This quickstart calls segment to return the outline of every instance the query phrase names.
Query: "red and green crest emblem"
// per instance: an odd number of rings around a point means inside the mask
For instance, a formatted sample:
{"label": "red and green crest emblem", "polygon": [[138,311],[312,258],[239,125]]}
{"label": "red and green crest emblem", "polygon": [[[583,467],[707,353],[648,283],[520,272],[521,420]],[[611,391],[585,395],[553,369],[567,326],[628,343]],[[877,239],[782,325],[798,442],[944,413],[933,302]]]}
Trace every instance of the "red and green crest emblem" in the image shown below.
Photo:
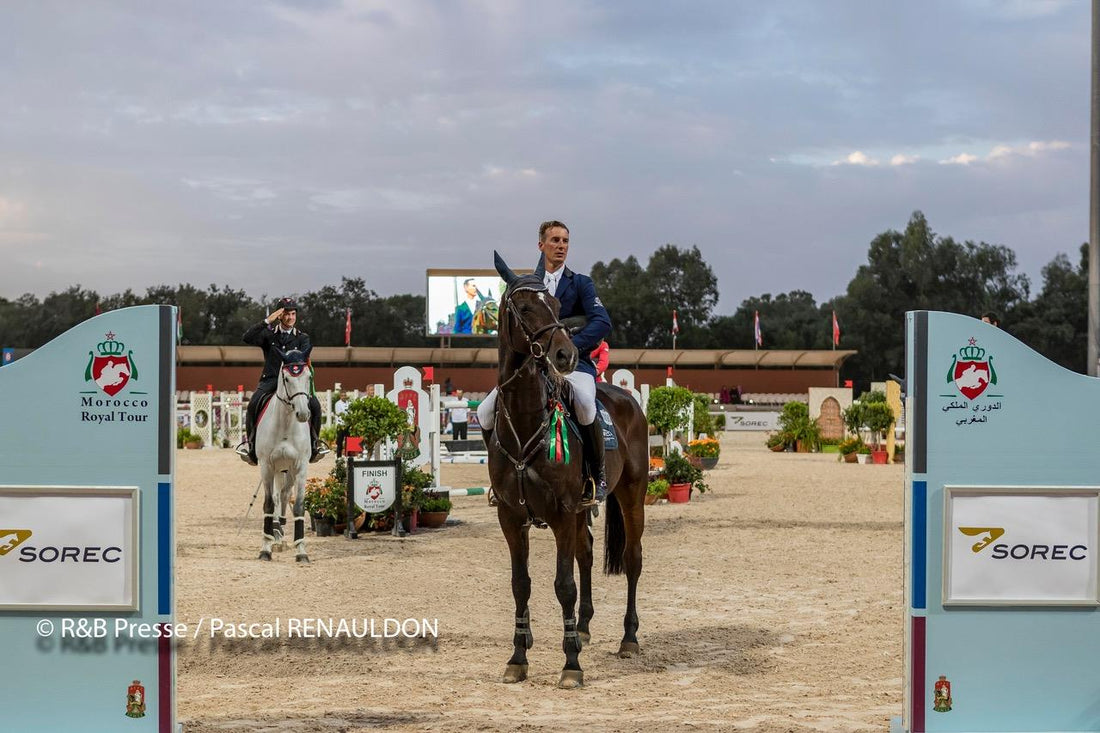
{"label": "red and green crest emblem", "polygon": [[112,331],[106,334],[106,340],[97,344],[98,356],[91,350],[85,374],[85,381],[94,381],[99,388],[109,396],[114,396],[126,387],[129,381],[138,379],[138,371],[131,351],[127,352],[124,343],[118,340]]}
{"label": "red and green crest emblem", "polygon": [[997,377],[992,361],[992,356],[986,357],[986,351],[978,346],[975,338],[971,337],[967,346],[960,348],[957,355],[953,356],[952,364],[947,373],[946,382],[953,382],[958,390],[968,399],[974,399],[983,393],[990,384],[997,385]]}

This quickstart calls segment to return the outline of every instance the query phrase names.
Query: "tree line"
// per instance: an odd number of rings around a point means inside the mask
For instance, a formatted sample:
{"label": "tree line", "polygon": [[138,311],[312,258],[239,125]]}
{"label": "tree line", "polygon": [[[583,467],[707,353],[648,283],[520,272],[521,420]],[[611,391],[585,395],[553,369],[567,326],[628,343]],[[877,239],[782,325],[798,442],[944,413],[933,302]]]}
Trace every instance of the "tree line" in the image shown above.
{"label": "tree line", "polygon": [[[868,249],[867,262],[859,267],[843,293],[819,304],[810,292],[766,293],[745,298],[733,314],[714,314],[719,295],[717,279],[696,245],[686,249],[670,243],[658,248],[644,265],[634,256],[594,264],[591,275],[615,325],[609,340],[612,348],[669,348],[672,344],[672,310],[676,310],[679,329],[676,346],[687,349],[751,349],[754,345],[754,316],[759,312],[766,349],[832,349],[832,312],[836,312],[842,332],[839,348],[859,351],[842,367],[842,376],[861,385],[904,372],[904,313],[910,310],[941,310],[976,316],[992,311],[999,315],[1001,326],[1055,363],[1080,373],[1086,370],[1088,246],[1082,243],[1076,263],[1060,252],[1041,270],[1042,288],[1033,298],[1028,277],[1017,272],[1016,253],[1006,247],[936,235],[921,212],[916,211],[902,231],[890,230],[875,236]],[[36,348],[97,312],[141,304],[172,304],[181,308],[183,344],[239,345],[242,332],[269,312],[274,297],[254,298],[244,291],[211,285],[206,290],[182,284],[153,286],[140,295],[131,290],[104,296],[76,285],[40,299],[28,293],[11,301],[0,296],[0,346]],[[424,335],[425,296],[410,294],[383,297],[368,288],[364,278],[342,278],[342,282],[298,295],[302,325],[317,346],[344,345],[346,310],[351,309],[353,346],[431,346],[440,342]],[[470,345],[490,345],[494,339],[472,339]]]}

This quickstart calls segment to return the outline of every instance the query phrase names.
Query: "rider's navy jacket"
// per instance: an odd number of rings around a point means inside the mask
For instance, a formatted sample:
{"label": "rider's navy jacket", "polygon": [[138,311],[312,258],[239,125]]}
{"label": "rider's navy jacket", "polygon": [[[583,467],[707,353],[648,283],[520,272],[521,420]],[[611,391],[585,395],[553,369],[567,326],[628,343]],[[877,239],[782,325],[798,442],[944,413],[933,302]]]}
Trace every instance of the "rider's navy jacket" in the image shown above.
{"label": "rider's navy jacket", "polygon": [[266,360],[257,388],[266,391],[274,391],[277,385],[277,377],[282,365],[282,360],[277,350],[271,347],[275,345],[285,352],[294,349],[305,351],[311,347],[310,337],[305,333],[295,328],[288,332],[278,331],[276,326],[263,321],[247,329],[242,338],[243,342],[250,345],[259,346],[263,351]]}
{"label": "rider's navy jacket", "polygon": [[590,277],[575,273],[567,267],[563,267],[563,272],[558,284],[555,296],[561,304],[559,318],[565,318],[584,315],[588,320],[587,325],[579,332],[572,336],[572,341],[579,351],[577,369],[596,377],[596,368],[589,354],[610,332],[612,325],[609,315],[596,293],[595,285]]}

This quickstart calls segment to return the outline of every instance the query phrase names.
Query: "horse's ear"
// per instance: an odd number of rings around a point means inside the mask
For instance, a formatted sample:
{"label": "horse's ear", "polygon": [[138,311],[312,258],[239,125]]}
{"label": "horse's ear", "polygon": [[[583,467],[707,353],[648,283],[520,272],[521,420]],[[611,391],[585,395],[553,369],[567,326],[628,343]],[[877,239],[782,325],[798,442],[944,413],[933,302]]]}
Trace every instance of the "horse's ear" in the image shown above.
{"label": "horse's ear", "polygon": [[545,254],[540,252],[540,257],[534,273],[537,277],[541,280],[545,279]]}
{"label": "horse's ear", "polygon": [[302,352],[304,361],[308,363],[310,353],[311,353],[313,347],[311,343],[310,346]]}
{"label": "horse's ear", "polygon": [[287,357],[287,352],[285,351],[276,344],[272,344],[272,348],[279,354],[281,361],[285,362]]}
{"label": "horse's ear", "polygon": [[511,283],[517,279],[517,275],[510,269],[498,252],[494,250],[494,264],[497,271],[506,284],[511,285]]}

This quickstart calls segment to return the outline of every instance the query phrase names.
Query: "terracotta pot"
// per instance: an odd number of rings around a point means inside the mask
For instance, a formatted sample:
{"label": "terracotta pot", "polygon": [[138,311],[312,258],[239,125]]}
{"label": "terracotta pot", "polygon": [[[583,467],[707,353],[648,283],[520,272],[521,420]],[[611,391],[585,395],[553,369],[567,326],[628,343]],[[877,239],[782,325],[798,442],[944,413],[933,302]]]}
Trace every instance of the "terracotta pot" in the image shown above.
{"label": "terracotta pot", "polygon": [[780,444],[770,447],[770,450],[774,452],[784,452],[786,447],[784,444],[780,443]]}
{"label": "terracotta pot", "polygon": [[671,484],[668,491],[668,501],[671,503],[686,503],[690,500],[691,484],[686,483],[682,484]]}
{"label": "terracotta pot", "polygon": [[843,455],[844,462],[849,463],[856,463],[858,454],[854,452],[846,454]]}
{"label": "terracotta pot", "polygon": [[652,505],[656,503],[661,497],[659,495],[651,494],[647,493],[645,497],[644,503],[647,505]]}
{"label": "terracotta pot", "polygon": [[184,444],[186,449],[200,449],[203,447],[203,443],[200,441],[189,441]]}
{"label": "terracotta pot", "polygon": [[696,468],[703,468],[702,459],[700,457],[685,453],[684,456],[687,460],[690,465]]}
{"label": "terracotta pot", "polygon": [[443,527],[450,512],[420,512],[418,515],[418,526],[425,528],[438,528]]}

